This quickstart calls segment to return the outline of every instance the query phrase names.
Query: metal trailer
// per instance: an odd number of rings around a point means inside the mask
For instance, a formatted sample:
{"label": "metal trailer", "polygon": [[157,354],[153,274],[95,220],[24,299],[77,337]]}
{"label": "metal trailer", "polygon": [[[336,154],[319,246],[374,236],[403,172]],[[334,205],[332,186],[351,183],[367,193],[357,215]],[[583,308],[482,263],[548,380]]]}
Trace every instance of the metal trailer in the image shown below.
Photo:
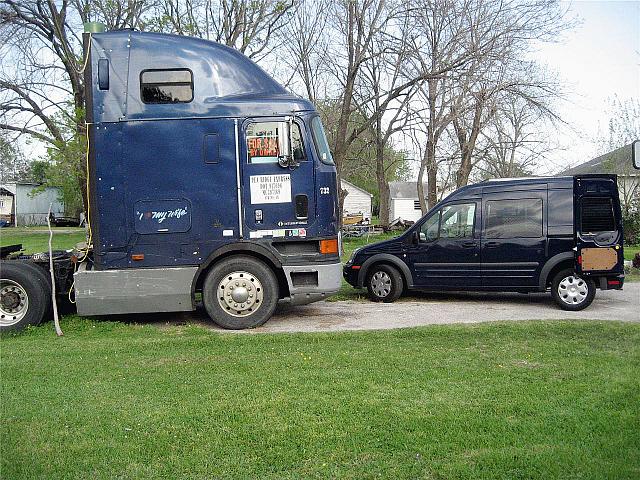
{"label": "metal trailer", "polygon": [[[129,31],[84,34],[85,54],[89,57],[85,71],[88,155],[88,249],[53,253],[57,294],[74,297],[79,315],[98,315],[195,310],[199,298],[213,321],[225,328],[238,329],[256,327],[268,320],[280,300],[300,305],[325,298],[340,288],[342,274],[339,253],[336,170],[318,113],[310,102],[290,94],[264,71],[236,50],[213,42],[189,37]],[[50,286],[47,254],[25,255],[4,249],[0,285],[0,329],[17,329],[40,322],[48,313]]]}

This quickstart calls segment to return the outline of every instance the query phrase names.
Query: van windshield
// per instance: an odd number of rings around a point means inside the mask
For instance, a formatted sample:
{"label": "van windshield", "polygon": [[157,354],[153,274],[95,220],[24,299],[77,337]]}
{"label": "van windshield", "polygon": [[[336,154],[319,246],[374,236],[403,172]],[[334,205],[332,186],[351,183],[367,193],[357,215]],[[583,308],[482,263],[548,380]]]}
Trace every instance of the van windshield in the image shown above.
{"label": "van windshield", "polygon": [[319,157],[324,164],[334,165],[334,163],[327,139],[321,122],[320,118],[316,116],[312,119],[311,124],[314,139]]}

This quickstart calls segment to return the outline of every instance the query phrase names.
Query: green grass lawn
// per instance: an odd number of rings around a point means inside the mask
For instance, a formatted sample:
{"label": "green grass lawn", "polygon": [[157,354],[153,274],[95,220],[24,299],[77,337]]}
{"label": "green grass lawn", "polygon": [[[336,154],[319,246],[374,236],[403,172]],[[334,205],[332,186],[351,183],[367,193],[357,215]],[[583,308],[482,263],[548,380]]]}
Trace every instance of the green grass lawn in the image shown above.
{"label": "green grass lawn", "polygon": [[624,256],[625,260],[631,260],[634,258],[635,254],[640,252],[640,246],[625,245],[624,248]]}
{"label": "green grass lawn", "polygon": [[639,478],[640,472],[640,325],[615,323],[555,322],[443,326],[388,331],[321,334],[219,334],[196,326],[160,327],[64,318],[65,337],[55,338],[50,323],[1,340],[1,477],[9,479],[216,478],[385,478],[466,479]]}
{"label": "green grass lawn", "polygon": [[[0,229],[0,246],[5,246],[15,244],[22,244],[25,253],[34,253],[48,251],[49,233],[47,227],[19,227],[17,228],[4,228]],[[53,227],[54,234],[52,244],[52,249],[69,249],[74,248],[77,243],[86,241],[86,234],[84,228],[64,227]]]}

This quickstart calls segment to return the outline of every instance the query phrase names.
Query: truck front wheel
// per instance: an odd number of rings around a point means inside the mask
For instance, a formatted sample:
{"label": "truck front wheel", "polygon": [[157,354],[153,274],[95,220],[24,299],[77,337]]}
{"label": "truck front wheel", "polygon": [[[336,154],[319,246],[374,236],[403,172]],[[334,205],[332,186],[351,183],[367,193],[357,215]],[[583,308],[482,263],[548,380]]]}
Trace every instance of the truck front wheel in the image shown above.
{"label": "truck front wheel", "polygon": [[592,302],[595,296],[596,285],[594,281],[590,279],[580,277],[575,273],[573,269],[566,269],[559,272],[552,281],[551,292],[553,299],[560,308],[571,311],[579,311],[589,306]]}
{"label": "truck front wheel", "polygon": [[0,263],[0,331],[20,330],[29,325],[36,325],[40,323],[47,311],[51,286],[46,282],[46,278],[36,270],[37,266],[17,261],[9,261]]}
{"label": "truck front wheel", "polygon": [[275,274],[266,264],[252,257],[246,256],[234,256],[221,261],[212,268],[207,275],[203,287],[203,303],[208,314],[216,324],[226,329],[242,329],[258,327],[267,321],[272,315],[276,307],[279,296],[278,284]]}

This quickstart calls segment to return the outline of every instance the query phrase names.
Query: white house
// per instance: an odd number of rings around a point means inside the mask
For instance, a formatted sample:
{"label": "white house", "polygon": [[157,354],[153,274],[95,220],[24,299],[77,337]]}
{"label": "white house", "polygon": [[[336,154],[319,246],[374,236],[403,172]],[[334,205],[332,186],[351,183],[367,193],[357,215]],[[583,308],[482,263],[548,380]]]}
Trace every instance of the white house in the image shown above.
{"label": "white house", "polygon": [[47,187],[35,194],[32,192],[40,185],[33,183],[8,183],[0,184],[0,219],[5,220],[14,226],[22,226],[47,225],[47,214],[49,210],[50,204],[52,204],[52,211],[56,216],[60,216],[64,215],[64,205],[59,199],[60,193],[60,189],[56,187]]}
{"label": "white house", "polygon": [[344,200],[343,209],[343,215],[345,216],[351,214],[355,215],[362,214],[364,219],[371,220],[372,214],[372,201],[373,195],[359,187],[356,186],[342,179],[341,184],[342,190],[346,190],[348,192]]}
{"label": "white house", "polygon": [[[422,217],[422,212],[420,206],[417,190],[417,184],[415,181],[407,182],[389,182],[390,198],[389,204],[390,214],[389,218],[392,221],[400,217],[405,220],[416,221]],[[424,188],[425,195],[427,191],[427,187],[425,183]]]}

